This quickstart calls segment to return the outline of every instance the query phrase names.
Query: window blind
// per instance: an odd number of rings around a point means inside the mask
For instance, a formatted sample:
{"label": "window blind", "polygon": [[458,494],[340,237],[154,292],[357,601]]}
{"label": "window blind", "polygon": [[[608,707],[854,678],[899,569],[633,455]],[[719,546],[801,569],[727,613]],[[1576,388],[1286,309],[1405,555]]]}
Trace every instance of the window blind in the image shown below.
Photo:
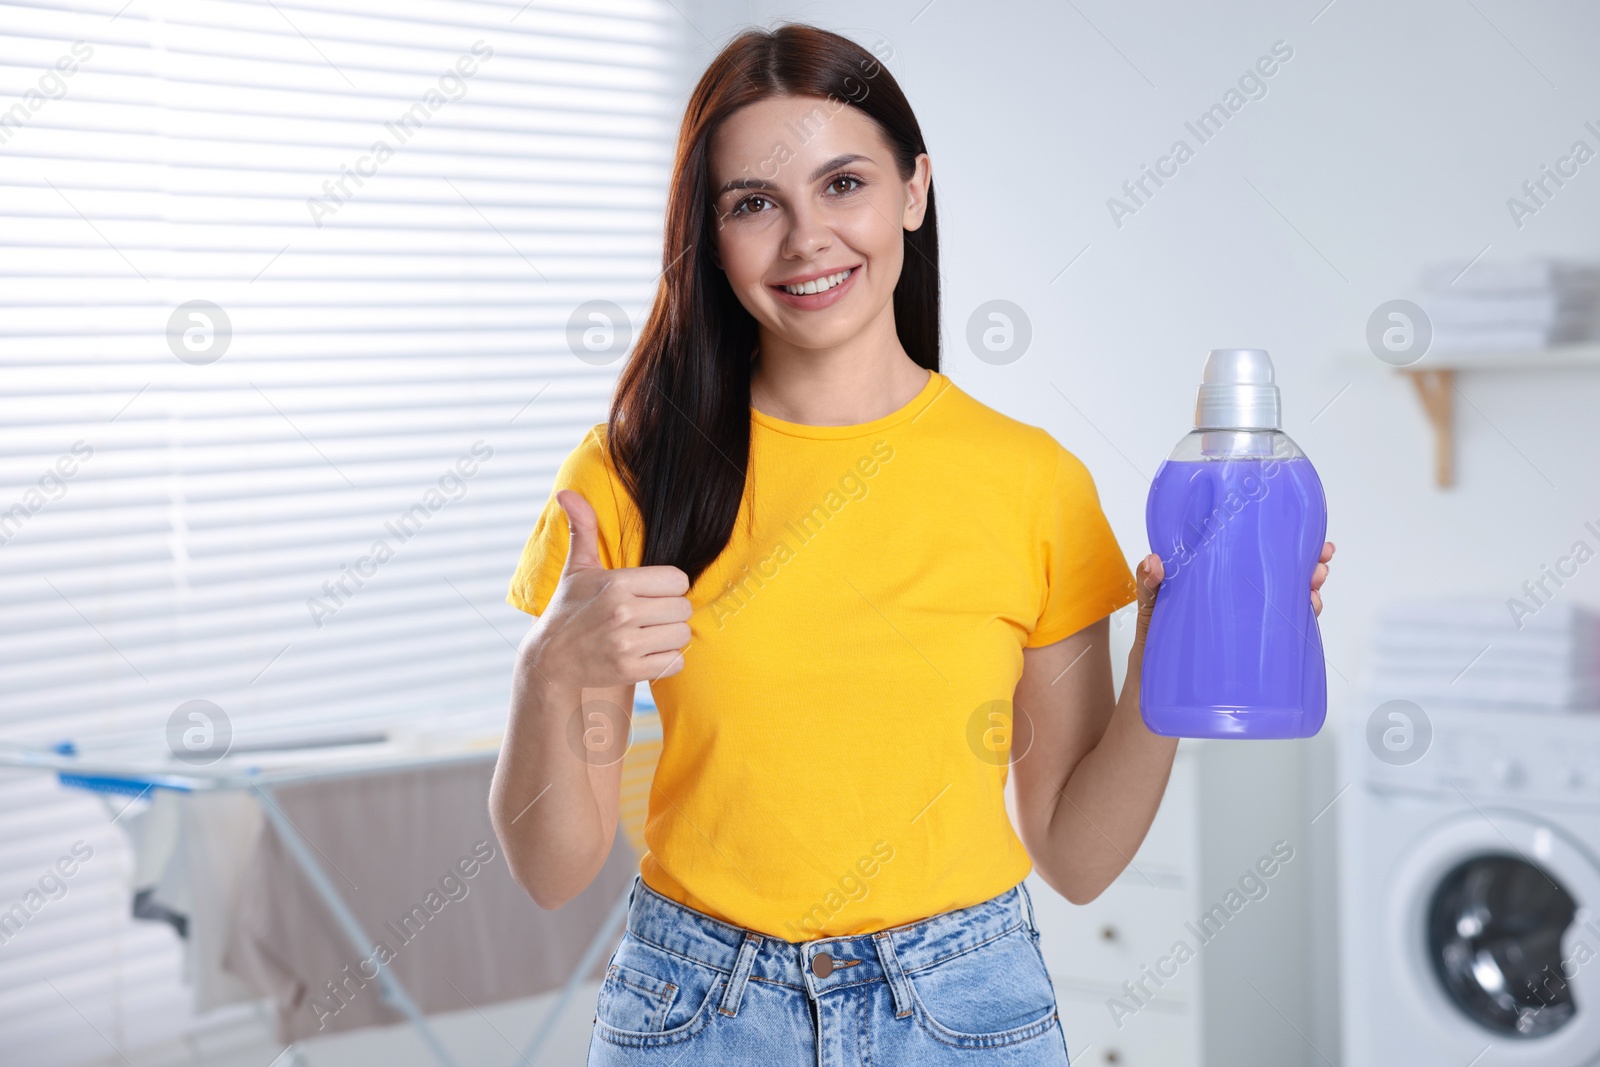
{"label": "window blind", "polygon": [[[327,0],[43,0],[0,5],[0,598],[0,737],[39,744],[140,729],[160,737],[180,703],[205,699],[221,710],[235,738],[279,730],[336,730],[446,715],[504,716],[512,652],[528,621],[501,598],[561,459],[605,412],[612,384],[659,273],[661,212],[680,100],[681,17],[663,0]],[[61,856],[89,852],[16,930],[0,930],[0,1044],[9,1063],[122,1063],[121,1054],[174,1041],[195,1025],[172,927],[129,918],[129,848],[98,799],[38,774],[0,774],[0,912],[26,900]],[[595,345],[595,322],[619,326]]]}

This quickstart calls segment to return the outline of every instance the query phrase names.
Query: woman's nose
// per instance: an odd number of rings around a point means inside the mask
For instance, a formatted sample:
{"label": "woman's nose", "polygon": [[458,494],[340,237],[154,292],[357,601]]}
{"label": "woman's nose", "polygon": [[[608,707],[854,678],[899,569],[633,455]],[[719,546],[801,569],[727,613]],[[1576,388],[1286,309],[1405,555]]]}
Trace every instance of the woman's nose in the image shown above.
{"label": "woman's nose", "polygon": [[793,210],[789,217],[790,225],[784,241],[783,254],[796,258],[810,258],[831,245],[833,235],[822,219],[821,213],[810,207]]}

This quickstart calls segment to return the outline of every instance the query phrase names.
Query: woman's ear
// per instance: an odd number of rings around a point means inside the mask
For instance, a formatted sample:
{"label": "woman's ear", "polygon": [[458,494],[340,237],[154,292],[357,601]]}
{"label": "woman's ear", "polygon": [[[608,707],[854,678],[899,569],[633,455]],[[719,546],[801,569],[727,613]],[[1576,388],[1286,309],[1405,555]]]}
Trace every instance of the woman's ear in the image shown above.
{"label": "woman's ear", "polygon": [[910,232],[920,228],[926,213],[928,198],[928,191],[931,181],[931,161],[927,153],[921,153],[916,158],[913,175],[908,179],[905,186],[907,196],[902,215],[902,227]]}

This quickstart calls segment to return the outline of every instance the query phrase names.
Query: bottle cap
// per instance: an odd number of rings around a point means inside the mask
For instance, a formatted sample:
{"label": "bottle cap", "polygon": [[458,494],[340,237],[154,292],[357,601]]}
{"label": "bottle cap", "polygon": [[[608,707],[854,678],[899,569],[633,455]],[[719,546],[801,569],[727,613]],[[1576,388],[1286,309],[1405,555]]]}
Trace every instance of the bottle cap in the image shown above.
{"label": "bottle cap", "polygon": [[1279,389],[1275,384],[1273,364],[1267,351],[1260,349],[1231,348],[1210,350],[1206,360],[1197,397],[1195,429],[1281,430],[1281,403]]}

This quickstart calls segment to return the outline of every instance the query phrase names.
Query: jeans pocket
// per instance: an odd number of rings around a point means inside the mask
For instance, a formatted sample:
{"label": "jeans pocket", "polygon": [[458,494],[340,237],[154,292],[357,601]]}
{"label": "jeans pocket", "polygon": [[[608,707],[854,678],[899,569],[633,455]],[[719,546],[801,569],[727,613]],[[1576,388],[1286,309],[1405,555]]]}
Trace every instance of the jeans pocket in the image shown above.
{"label": "jeans pocket", "polygon": [[595,1036],[613,1044],[636,1047],[671,1044],[694,1036],[710,1021],[718,993],[727,977],[716,969],[659,949],[626,932],[607,969],[596,1000]]}
{"label": "jeans pocket", "polygon": [[641,1032],[654,1032],[665,1029],[664,1023],[678,993],[677,985],[622,965],[614,963],[608,966],[597,1000],[597,1013],[606,1019],[608,1024],[626,1030]]}
{"label": "jeans pocket", "polygon": [[934,1038],[946,1044],[970,1048],[986,1048],[1017,1043],[1050,1032],[1058,1015],[1053,988],[1028,928],[1019,927],[991,941],[907,974],[919,1024]]}

